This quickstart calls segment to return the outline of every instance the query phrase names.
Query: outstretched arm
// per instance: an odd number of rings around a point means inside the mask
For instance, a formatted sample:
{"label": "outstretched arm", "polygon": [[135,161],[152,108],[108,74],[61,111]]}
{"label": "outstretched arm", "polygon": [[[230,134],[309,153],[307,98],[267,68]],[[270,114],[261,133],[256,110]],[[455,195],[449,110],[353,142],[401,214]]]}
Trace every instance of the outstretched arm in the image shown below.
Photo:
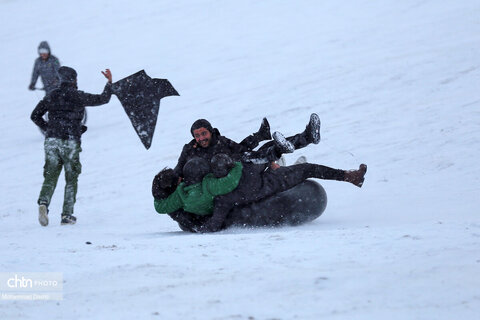
{"label": "outstretched arm", "polygon": [[106,69],[105,71],[102,71],[102,73],[108,81],[105,87],[103,92],[100,94],[91,94],[79,91],[80,96],[81,104],[85,106],[97,106],[102,105],[108,103],[111,97],[112,91],[111,87],[112,79],[112,75],[110,69]]}

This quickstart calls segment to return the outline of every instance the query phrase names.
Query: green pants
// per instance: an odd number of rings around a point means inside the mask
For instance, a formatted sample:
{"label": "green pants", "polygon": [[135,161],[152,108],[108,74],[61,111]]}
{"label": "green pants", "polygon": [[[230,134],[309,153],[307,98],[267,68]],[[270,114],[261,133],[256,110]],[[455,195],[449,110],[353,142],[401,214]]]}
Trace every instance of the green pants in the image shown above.
{"label": "green pants", "polygon": [[81,147],[80,142],[72,140],[65,140],[54,138],[47,138],[44,145],[45,153],[44,180],[37,204],[42,204],[49,205],[57,184],[59,176],[63,168],[65,168],[65,178],[66,182],[64,196],[63,210],[62,215],[72,215],[76,198],[78,177],[81,172],[81,165],[79,155],[81,151]]}

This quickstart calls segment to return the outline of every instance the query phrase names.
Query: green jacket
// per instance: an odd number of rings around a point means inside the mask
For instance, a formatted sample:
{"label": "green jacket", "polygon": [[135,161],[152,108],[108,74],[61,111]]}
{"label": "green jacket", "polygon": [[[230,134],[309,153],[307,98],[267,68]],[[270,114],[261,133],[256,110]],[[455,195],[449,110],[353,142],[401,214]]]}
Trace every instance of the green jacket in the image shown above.
{"label": "green jacket", "polygon": [[215,196],[226,194],[231,192],[237,188],[242,174],[243,165],[237,161],[227,176],[221,178],[217,178],[211,173],[207,174],[200,183],[187,186],[182,182],[171,195],[163,199],[155,199],[154,206],[158,213],[171,213],[180,209],[199,215],[208,215],[213,213],[214,203]]}

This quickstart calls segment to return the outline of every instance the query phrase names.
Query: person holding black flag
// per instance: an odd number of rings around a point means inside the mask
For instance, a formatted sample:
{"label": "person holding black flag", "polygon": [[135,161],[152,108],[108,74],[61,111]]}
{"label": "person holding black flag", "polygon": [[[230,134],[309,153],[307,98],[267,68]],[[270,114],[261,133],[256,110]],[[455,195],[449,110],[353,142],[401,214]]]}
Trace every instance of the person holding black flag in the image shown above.
{"label": "person holding black flag", "polygon": [[[58,69],[60,86],[54,90],[38,103],[31,115],[32,121],[46,133],[44,147],[45,151],[44,180],[38,200],[39,210],[38,220],[42,226],[48,226],[48,208],[60,174],[64,167],[66,182],[64,195],[63,210],[61,216],[61,224],[76,224],[76,218],[73,214],[76,198],[78,177],[81,172],[81,165],[79,155],[81,151],[81,135],[88,129],[81,122],[84,115],[86,106],[99,106],[109,102],[112,94],[111,84],[112,80],[112,75],[109,69],[101,73],[109,80],[101,94],[89,94],[77,89],[77,72],[72,68],[64,66]],[[42,117],[48,113],[48,122]]]}

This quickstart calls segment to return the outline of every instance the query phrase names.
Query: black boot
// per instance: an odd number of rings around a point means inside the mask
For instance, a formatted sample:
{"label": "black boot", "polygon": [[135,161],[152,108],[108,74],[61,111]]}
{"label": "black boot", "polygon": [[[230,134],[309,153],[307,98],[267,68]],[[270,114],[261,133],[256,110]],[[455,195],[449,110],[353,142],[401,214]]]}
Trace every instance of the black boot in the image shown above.
{"label": "black boot", "polygon": [[307,125],[304,131],[300,133],[293,136],[288,137],[287,140],[293,144],[295,148],[295,150],[303,148],[307,146],[312,143],[317,145],[320,141],[320,119],[317,114],[313,113],[310,117],[309,123]]}
{"label": "black boot", "polygon": [[256,135],[257,135],[258,140],[261,141],[267,140],[271,140],[272,138],[270,130],[270,126],[268,121],[267,118],[263,118],[261,125],[257,133],[253,134]]}
{"label": "black boot", "polygon": [[306,138],[309,143],[317,144],[319,143],[321,138],[320,135],[320,126],[321,124],[319,116],[315,113],[311,113],[310,120],[306,127],[305,131],[304,132]]}
{"label": "black boot", "polygon": [[70,224],[72,225],[76,223],[76,217],[70,214],[62,214],[61,218],[61,225],[66,225]]}
{"label": "black boot", "polygon": [[240,144],[246,147],[251,150],[255,149],[259,144],[262,141],[267,140],[271,140],[270,127],[268,122],[266,118],[263,118],[261,125],[258,131],[250,135],[240,142]]}

